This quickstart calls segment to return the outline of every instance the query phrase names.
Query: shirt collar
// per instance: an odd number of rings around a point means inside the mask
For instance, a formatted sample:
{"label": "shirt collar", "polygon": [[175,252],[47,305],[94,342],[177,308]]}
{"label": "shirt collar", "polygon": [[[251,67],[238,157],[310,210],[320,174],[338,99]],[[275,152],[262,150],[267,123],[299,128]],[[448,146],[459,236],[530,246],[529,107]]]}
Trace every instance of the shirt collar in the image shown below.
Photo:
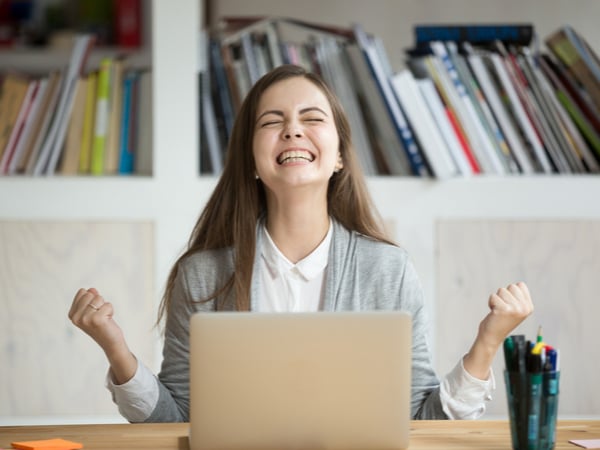
{"label": "shirt collar", "polygon": [[304,279],[310,280],[320,275],[327,265],[333,229],[332,224],[330,219],[328,231],[325,237],[315,250],[297,263],[294,264],[286,258],[276,246],[263,223],[261,227],[263,235],[261,252],[264,259],[269,270],[274,277],[279,276],[295,268]]}

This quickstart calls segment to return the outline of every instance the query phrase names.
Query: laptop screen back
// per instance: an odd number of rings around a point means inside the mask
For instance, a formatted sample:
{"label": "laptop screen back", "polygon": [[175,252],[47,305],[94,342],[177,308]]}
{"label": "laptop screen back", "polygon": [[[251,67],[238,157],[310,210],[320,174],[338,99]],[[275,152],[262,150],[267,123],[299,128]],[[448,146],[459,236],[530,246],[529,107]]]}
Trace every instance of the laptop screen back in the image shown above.
{"label": "laptop screen back", "polygon": [[267,313],[198,313],[192,316],[190,327],[190,446],[191,450],[216,449],[289,449],[293,448],[364,449],[403,449],[407,447],[410,416],[411,368],[411,317],[406,313],[374,311],[369,312]]}

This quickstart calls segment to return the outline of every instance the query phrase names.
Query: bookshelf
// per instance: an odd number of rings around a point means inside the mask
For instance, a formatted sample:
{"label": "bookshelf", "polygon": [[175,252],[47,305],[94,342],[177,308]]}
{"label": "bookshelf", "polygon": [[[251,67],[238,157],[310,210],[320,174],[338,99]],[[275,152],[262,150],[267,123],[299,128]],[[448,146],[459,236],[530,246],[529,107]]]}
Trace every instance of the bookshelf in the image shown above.
{"label": "bookshelf", "polygon": [[[537,175],[531,176],[484,176],[443,181],[408,178],[370,177],[368,183],[375,202],[398,242],[409,251],[420,275],[432,324],[434,363],[440,375],[445,374],[472,342],[479,322],[487,312],[486,300],[490,292],[506,283],[525,278],[536,301],[536,313],[516,330],[532,337],[541,323],[549,333],[548,338],[557,337],[564,355],[562,368],[572,374],[562,379],[560,415],[600,415],[600,404],[587,399],[586,390],[581,388],[590,380],[579,376],[578,364],[573,355],[579,352],[574,335],[582,342],[593,339],[593,321],[587,318],[592,311],[596,311],[593,276],[588,276],[588,271],[600,268],[588,252],[597,250],[600,213],[600,203],[594,200],[600,195],[600,177],[594,176]],[[221,0],[208,2],[208,21],[213,24],[222,16],[281,16],[345,27],[358,21],[365,30],[381,37],[394,69],[398,71],[404,68],[404,50],[413,45],[412,26],[417,23],[533,23],[541,40],[562,25],[569,24],[586,37],[593,49],[600,49],[600,32],[593,18],[600,14],[600,4],[592,0],[569,4],[560,1],[520,0],[458,0],[450,2],[409,0],[398,2],[383,0],[374,4],[353,0],[341,0],[296,2]],[[488,416],[506,416],[502,376],[501,357],[495,363],[497,390],[488,408]]]}
{"label": "bookshelf", "polygon": [[[118,321],[129,336],[132,349],[148,356],[146,363],[157,370],[161,357],[159,339],[150,327],[170,266],[185,244],[197,216],[216,183],[216,178],[198,176],[197,81],[198,32],[205,8],[199,0],[179,0],[176,8],[169,2],[151,0],[151,44],[144,57],[151,57],[153,71],[154,121],[153,177],[0,177],[0,223],[36,224],[59,223],[68,234],[72,223],[152,224],[152,235],[147,249],[152,257],[151,272],[142,275],[149,279],[151,296],[143,308],[152,310],[139,331],[141,318],[117,302],[134,304],[130,290],[119,291],[111,300],[116,304]],[[476,323],[459,333],[447,323],[462,323],[460,314],[442,321],[438,314],[444,294],[442,282],[455,273],[440,274],[439,237],[448,223],[477,221],[493,227],[507,222],[529,224],[534,234],[538,223],[557,222],[577,225],[600,221],[600,176],[541,176],[459,178],[445,181],[376,177],[367,180],[374,200],[398,242],[409,250],[421,276],[433,325],[432,340],[440,375],[450,368],[476,332]],[[380,34],[396,67],[400,65],[402,48],[409,45],[412,22],[442,21],[533,20],[541,36],[567,20],[580,30],[595,48],[600,48],[600,32],[595,24],[600,4],[592,0],[581,1],[576,8],[560,0],[546,1],[512,1],[512,8],[500,1],[455,1],[450,11],[444,1],[378,2],[377,7],[358,0],[341,0],[294,2],[225,0],[208,2],[209,20],[222,14],[285,15],[343,25],[359,18],[365,29]],[[104,422],[121,420],[102,385],[105,367],[102,353],[65,318],[71,298],[79,285],[67,276],[59,283],[52,281],[61,266],[61,255],[56,255],[48,273],[39,273],[32,279],[50,291],[59,311],[56,316],[58,339],[81,342],[78,356],[89,353],[80,370],[70,370],[69,385],[60,392],[70,393],[56,405],[35,407],[35,402],[27,397],[21,400],[29,409],[19,408],[7,402],[0,406],[0,423]],[[44,299],[5,283],[11,277],[13,259],[25,265],[32,252],[19,250],[16,254],[6,254],[0,265],[0,301],[19,306],[15,313],[20,318],[35,314]],[[557,265],[545,260],[529,267],[518,267],[508,275],[528,274],[541,299],[553,295],[553,301],[566,301],[547,291],[536,274],[541,264],[558,271]],[[456,309],[485,305],[490,284],[464,291],[463,302]],[[565,414],[600,414],[600,406],[578,396],[579,403],[566,403]],[[18,64],[49,64],[55,59],[43,52],[14,56]],[[4,315],[0,320],[0,343],[4,343],[20,332]],[[567,323],[561,332],[573,331],[586,319],[564,307]],[[492,413],[503,415],[501,370],[496,369],[498,395]],[[593,286],[585,284],[572,292],[589,302],[592,313]],[[39,396],[57,387],[47,384],[33,388],[30,397]],[[564,268],[567,283],[578,284],[576,268]],[[528,335],[534,335],[537,317],[523,326]],[[2,235],[0,241],[23,238],[17,226],[17,235]],[[499,245],[514,246],[509,236],[501,236]],[[585,234],[593,248],[600,248],[597,238]],[[31,337],[32,348],[41,353],[46,350]],[[456,347],[439,351],[444,342],[456,342]],[[31,370],[26,361],[17,363],[16,369]],[[65,249],[77,245],[65,236]],[[491,286],[511,281],[491,279]],[[93,268],[93,256],[82,265]],[[135,263],[137,255],[125,255]],[[591,268],[599,263],[585,260]],[[600,369],[595,362],[589,372]],[[7,385],[18,380],[12,375]],[[0,352],[0,360],[10,357]],[[83,395],[74,399],[73,392]],[[88,407],[80,407],[84,399]],[[508,228],[499,228],[501,234]]]}

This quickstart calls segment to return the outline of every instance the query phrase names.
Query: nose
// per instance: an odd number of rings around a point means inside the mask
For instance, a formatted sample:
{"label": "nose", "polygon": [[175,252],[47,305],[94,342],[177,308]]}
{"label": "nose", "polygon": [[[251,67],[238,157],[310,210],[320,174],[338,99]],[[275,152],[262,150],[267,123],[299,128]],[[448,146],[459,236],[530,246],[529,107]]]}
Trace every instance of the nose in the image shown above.
{"label": "nose", "polygon": [[302,137],[302,132],[300,128],[297,124],[289,124],[285,129],[283,135],[284,139],[287,140],[292,139],[292,137],[298,138]]}

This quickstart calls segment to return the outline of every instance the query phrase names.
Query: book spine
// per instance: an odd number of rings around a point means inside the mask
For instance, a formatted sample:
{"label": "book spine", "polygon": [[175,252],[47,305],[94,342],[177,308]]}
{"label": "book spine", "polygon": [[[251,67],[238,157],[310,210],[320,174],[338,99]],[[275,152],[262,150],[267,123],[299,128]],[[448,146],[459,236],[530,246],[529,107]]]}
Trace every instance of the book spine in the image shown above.
{"label": "book spine", "polygon": [[116,45],[120,47],[131,48],[135,48],[140,47],[141,43],[142,28],[141,5],[141,0],[114,0],[115,31]]}
{"label": "book spine", "polygon": [[39,84],[38,80],[32,80],[29,84],[27,88],[26,94],[21,104],[19,112],[15,121],[7,144],[0,161],[0,173],[4,174],[8,174],[8,169],[9,165],[12,160],[18,144],[22,136],[23,130],[25,126],[28,115],[29,116],[31,107],[38,90]]}
{"label": "book spine", "polygon": [[474,172],[465,154],[459,139],[452,126],[446,113],[446,110],[432,80],[428,78],[425,78],[416,80],[417,84],[426,104],[430,111],[436,125],[445,141],[451,156],[461,175],[466,176],[471,176]]}
{"label": "book spine", "polygon": [[79,167],[79,173],[83,173],[86,174],[90,172],[90,167],[91,151],[93,143],[93,138],[95,118],[97,81],[98,73],[96,72],[92,72],[87,75],[88,81],[86,91],[86,100],[84,116],[84,120],[80,150]]}
{"label": "book spine", "polygon": [[425,104],[422,96],[410,71],[406,69],[393,76],[392,81],[392,86],[403,108],[420,143],[424,153],[435,176],[440,179],[446,179],[457,175],[457,168],[450,156],[449,151]]}
{"label": "book spine", "polygon": [[46,90],[48,86],[48,78],[46,77],[39,80],[39,85],[35,97],[32,101],[32,103],[23,131],[22,136],[18,143],[13,156],[8,167],[8,174],[11,175],[17,173],[24,166],[23,161],[27,156],[28,149],[35,138],[36,129],[35,128],[40,119],[42,104],[46,96]]}
{"label": "book spine", "polygon": [[472,148],[485,172],[499,174],[504,174],[505,170],[487,133],[484,128],[464,85],[451,61],[443,43],[439,42],[431,42],[431,48],[435,56],[433,62],[437,64],[439,73],[446,78],[449,92],[455,94],[456,100],[454,105],[457,109],[457,114],[469,137],[472,144]]}
{"label": "book spine", "polygon": [[416,45],[421,45],[436,41],[470,42],[476,44],[488,44],[493,42],[499,40],[508,44],[527,45],[531,43],[534,28],[532,24],[506,24],[488,25],[466,24],[462,25],[440,24],[418,24],[413,27]]}
{"label": "book spine", "polygon": [[359,25],[355,25],[355,31],[357,42],[365,54],[369,65],[372,76],[376,79],[378,87],[386,105],[388,112],[391,116],[409,161],[413,174],[419,176],[429,176],[429,172],[422,155],[404,115],[394,95],[383,68],[379,62],[375,48],[370,43],[368,37]]}
{"label": "book spine", "polygon": [[582,56],[570,40],[563,28],[546,39],[546,43],[553,53],[557,56],[573,75],[583,86],[591,98],[596,109],[600,111],[600,85],[592,72],[587,65]]}
{"label": "book spine", "polygon": [[104,165],[106,141],[108,128],[109,114],[110,79],[112,62],[111,58],[104,58],[101,63],[98,76],[96,96],[96,107],[94,131],[93,141],[90,164],[90,173],[94,175],[101,175],[104,171]]}
{"label": "book spine", "polygon": [[132,104],[132,92],[134,80],[138,73],[131,71],[126,74],[124,81],[122,111],[122,121],[120,137],[120,141],[119,166],[118,170],[119,174],[129,174],[133,173],[134,165],[134,150],[132,146],[132,140],[130,139],[130,135],[133,131],[131,110]]}

